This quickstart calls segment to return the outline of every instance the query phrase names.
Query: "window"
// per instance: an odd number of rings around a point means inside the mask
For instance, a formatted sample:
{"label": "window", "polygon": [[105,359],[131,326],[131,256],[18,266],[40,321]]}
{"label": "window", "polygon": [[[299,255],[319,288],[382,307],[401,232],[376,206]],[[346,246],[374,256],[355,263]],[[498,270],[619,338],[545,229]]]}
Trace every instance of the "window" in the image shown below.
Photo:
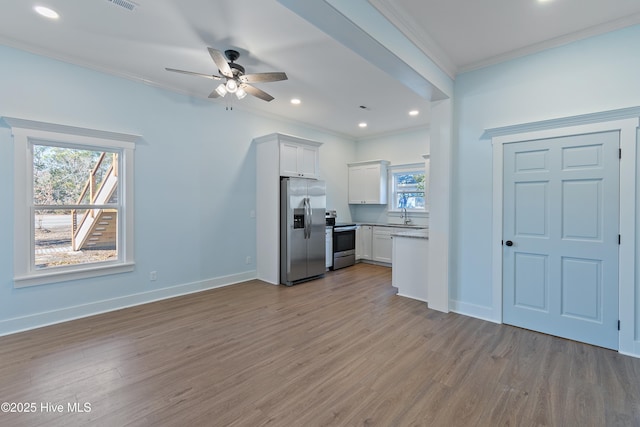
{"label": "window", "polygon": [[15,145],[15,176],[14,287],[21,287],[90,277],[133,270],[133,143],[137,136],[30,121],[5,117],[4,121],[11,126]]}
{"label": "window", "polygon": [[426,212],[428,204],[427,191],[427,176],[425,164],[419,163],[417,164],[394,166],[389,168],[390,178],[390,191],[391,195],[388,209],[392,212],[405,210],[416,212]]}

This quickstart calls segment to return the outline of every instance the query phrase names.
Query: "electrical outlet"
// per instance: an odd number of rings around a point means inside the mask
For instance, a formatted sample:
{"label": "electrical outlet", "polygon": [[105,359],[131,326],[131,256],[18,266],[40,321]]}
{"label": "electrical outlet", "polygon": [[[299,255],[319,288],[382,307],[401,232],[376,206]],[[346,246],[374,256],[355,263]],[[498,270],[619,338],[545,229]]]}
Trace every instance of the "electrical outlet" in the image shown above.
{"label": "electrical outlet", "polygon": [[157,272],[155,271],[151,271],[149,275],[150,282],[151,281],[156,281],[157,279]]}
{"label": "electrical outlet", "polygon": [[245,262],[247,264],[251,264],[251,257],[249,256],[247,256]]}

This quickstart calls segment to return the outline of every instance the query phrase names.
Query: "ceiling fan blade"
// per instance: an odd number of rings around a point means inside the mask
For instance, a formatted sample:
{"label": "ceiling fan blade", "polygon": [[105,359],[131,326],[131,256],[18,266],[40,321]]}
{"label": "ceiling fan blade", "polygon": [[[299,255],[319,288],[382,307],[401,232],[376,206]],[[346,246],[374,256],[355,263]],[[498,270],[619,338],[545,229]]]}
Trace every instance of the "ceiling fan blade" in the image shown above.
{"label": "ceiling fan blade", "polygon": [[219,51],[208,46],[209,53],[219,70],[224,76],[228,77],[233,78],[233,74],[231,69],[224,55]]}
{"label": "ceiling fan blade", "polygon": [[170,68],[165,68],[166,71],[174,72],[179,73],[198,76],[207,78],[215,80],[220,80],[221,78],[220,76],[201,73],[176,69]]}
{"label": "ceiling fan blade", "polygon": [[286,80],[288,79],[286,73],[282,72],[269,72],[265,73],[246,74],[239,77],[240,81],[244,83],[251,83],[270,82]]}
{"label": "ceiling fan blade", "polygon": [[251,86],[247,84],[241,84],[240,87],[242,88],[248,93],[256,97],[268,102],[272,101],[275,98],[258,88]]}

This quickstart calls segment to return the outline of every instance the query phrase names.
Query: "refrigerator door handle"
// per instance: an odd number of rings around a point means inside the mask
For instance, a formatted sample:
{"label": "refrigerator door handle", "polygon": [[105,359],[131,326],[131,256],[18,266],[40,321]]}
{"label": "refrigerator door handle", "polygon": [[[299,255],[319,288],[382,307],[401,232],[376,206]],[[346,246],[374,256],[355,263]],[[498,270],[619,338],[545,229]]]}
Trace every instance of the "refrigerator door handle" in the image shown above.
{"label": "refrigerator door handle", "polygon": [[307,198],[308,209],[309,213],[308,218],[309,218],[308,223],[308,233],[310,239],[311,237],[311,236],[313,221],[312,211],[311,200],[310,198]]}
{"label": "refrigerator door handle", "polygon": [[304,215],[305,219],[304,228],[304,238],[307,239],[310,237],[309,228],[309,220],[310,212],[309,207],[308,198],[305,197],[303,200],[304,200]]}

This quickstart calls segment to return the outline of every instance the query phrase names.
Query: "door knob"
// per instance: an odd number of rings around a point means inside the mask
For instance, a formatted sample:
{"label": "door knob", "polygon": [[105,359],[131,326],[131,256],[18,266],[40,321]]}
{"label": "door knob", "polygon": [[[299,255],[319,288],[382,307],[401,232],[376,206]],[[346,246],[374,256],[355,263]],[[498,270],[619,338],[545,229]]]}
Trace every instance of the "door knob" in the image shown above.
{"label": "door knob", "polygon": [[511,240],[507,240],[505,243],[505,245],[510,247],[513,246],[513,242]]}

